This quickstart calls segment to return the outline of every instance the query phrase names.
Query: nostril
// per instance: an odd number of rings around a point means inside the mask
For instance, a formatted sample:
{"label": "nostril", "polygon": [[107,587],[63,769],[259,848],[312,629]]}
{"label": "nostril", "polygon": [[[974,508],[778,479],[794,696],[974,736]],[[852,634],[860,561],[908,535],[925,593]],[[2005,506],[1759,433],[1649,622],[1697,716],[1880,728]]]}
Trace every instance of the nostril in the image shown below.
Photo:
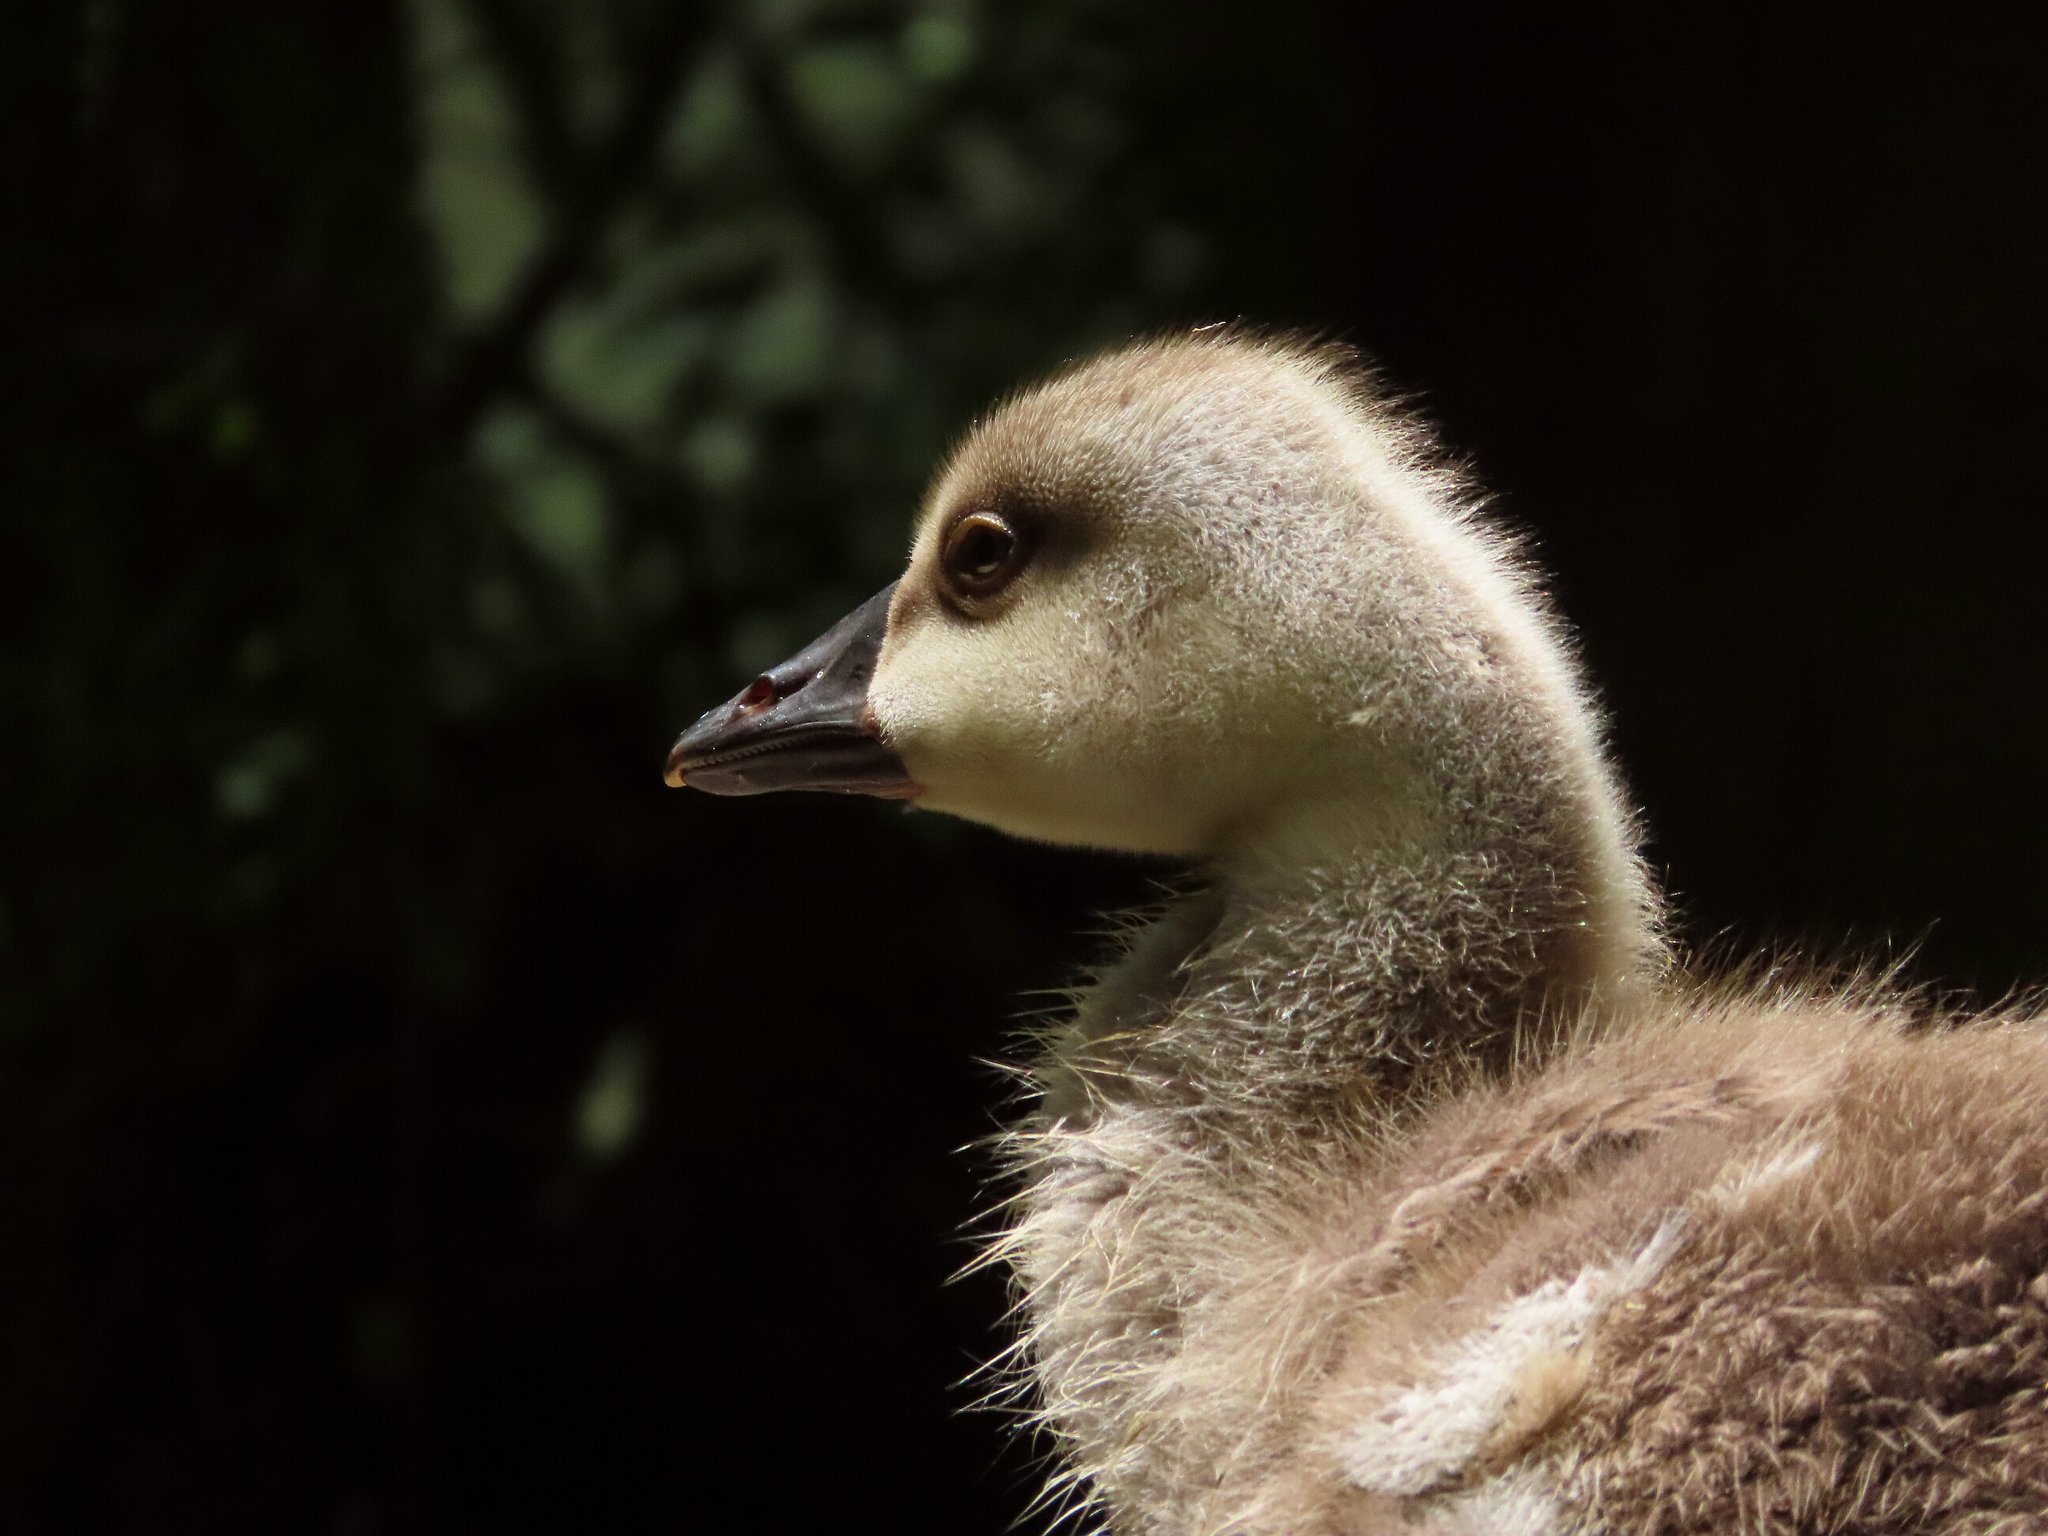
{"label": "nostril", "polygon": [[758,713],[776,704],[782,696],[781,691],[772,679],[765,674],[756,678],[739,697],[736,704],[736,712],[745,715]]}

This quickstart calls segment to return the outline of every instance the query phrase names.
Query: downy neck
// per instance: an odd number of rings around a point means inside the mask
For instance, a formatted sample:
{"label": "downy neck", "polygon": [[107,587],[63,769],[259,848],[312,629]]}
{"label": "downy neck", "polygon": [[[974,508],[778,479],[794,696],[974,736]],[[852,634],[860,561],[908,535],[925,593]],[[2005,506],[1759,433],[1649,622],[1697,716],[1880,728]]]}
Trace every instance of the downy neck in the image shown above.
{"label": "downy neck", "polygon": [[1659,957],[1653,902],[1603,766],[1574,774],[1570,758],[1535,741],[1525,750],[1496,751],[1481,772],[1444,776],[1401,793],[1380,777],[1371,791],[1304,800],[1277,813],[1211,862],[1206,884],[1178,900],[1083,997],[1042,1070],[1045,1115],[1072,1120],[1121,1106],[1199,1111],[1202,1122],[1263,1139],[1308,1117],[1381,1110],[1432,1076],[1532,1059],[1591,1007],[1619,1002],[1654,973]]}

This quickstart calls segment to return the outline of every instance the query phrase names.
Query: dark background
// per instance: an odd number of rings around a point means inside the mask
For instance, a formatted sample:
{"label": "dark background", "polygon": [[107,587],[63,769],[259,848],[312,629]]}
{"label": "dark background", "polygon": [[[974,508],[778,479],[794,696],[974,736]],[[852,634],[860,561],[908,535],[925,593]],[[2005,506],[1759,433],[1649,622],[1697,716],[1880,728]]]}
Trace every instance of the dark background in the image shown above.
{"label": "dark background", "polygon": [[682,723],[892,577],[926,468],[978,406],[1017,378],[1135,329],[1240,315],[1355,339],[1469,452],[1538,547],[1614,710],[1618,748],[1693,941],[1850,943],[1985,999],[2048,975],[2048,650],[2041,625],[2047,136],[2026,12],[1903,21],[1887,8],[1485,8],[1273,0],[1216,7],[796,0],[712,9],[630,0],[311,0],[267,6],[54,0],[10,16],[1,63],[0,347],[10,379],[0,441],[0,1517],[6,1531],[689,1529],[1000,1532],[1029,1499],[1029,1462],[953,1383],[999,1344],[1000,1282],[945,1283],[984,1191],[962,1146],[995,1123],[998,1055],[1022,992],[1068,978],[1091,910],[1140,891],[1148,873],[861,803],[709,801],[660,788],[663,750]]}

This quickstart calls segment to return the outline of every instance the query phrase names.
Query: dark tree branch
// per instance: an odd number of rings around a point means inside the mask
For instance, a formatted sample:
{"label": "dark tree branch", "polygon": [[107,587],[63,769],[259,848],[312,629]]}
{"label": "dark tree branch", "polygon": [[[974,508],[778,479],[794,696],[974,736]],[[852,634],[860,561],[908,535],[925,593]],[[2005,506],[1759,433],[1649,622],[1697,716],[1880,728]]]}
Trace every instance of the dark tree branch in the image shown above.
{"label": "dark tree branch", "polygon": [[554,44],[519,0],[463,0],[464,8],[485,45],[518,111],[522,153],[540,189],[557,202],[569,196],[584,156],[569,127],[563,82],[566,74]]}
{"label": "dark tree branch", "polygon": [[643,71],[633,84],[610,141],[594,157],[557,214],[552,235],[530,261],[495,318],[481,327],[459,351],[439,397],[436,418],[440,429],[451,437],[465,436],[485,406],[517,381],[531,337],[555,306],[581,277],[617,210],[643,176],[688,69],[711,31],[709,8],[680,3],[670,6],[655,36],[647,41]]}
{"label": "dark tree branch", "polygon": [[823,223],[833,257],[849,287],[868,294],[890,311],[901,312],[913,297],[912,287],[894,259],[885,231],[874,214],[872,202],[853,184],[818,146],[790,92],[781,61],[757,45],[745,53],[746,89],[770,146],[783,165],[802,201]]}

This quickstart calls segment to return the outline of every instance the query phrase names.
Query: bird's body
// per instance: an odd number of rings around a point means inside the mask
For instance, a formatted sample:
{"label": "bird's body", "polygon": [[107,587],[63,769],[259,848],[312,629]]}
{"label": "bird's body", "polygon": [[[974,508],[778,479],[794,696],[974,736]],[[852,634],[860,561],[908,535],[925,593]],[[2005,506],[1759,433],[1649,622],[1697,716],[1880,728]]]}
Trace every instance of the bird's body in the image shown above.
{"label": "bird's body", "polygon": [[889,594],[684,735],[670,773],[721,790],[814,786],[900,795],[1031,836],[1188,857],[1197,886],[1134,933],[1125,956],[1081,992],[1030,1074],[1037,1106],[1006,1143],[1019,1190],[997,1254],[1021,1281],[1020,1372],[1066,1468],[1055,1481],[1124,1536],[1359,1536],[1379,1532],[2014,1532],[2048,1526],[2048,1033],[2022,1020],[1941,1027],[1880,986],[1704,985],[1671,966],[1633,828],[1567,649],[1524,570],[1419,438],[1327,353],[1224,333],[1126,348],[1011,399],[974,430],[933,487],[906,575]]}
{"label": "bird's body", "polygon": [[1923,1034],[1878,994],[1825,997],[1754,986],[1694,994],[1673,983],[1518,1071],[1457,1062],[1403,1071],[1404,1089],[1380,1096],[1363,1083],[1272,1116],[1219,1113],[1189,1088],[1215,1067],[1177,1073],[1156,1037],[1120,1082],[1092,1050],[1093,1113],[1042,1119],[1013,1142],[1028,1188],[1004,1249],[1028,1285],[1029,1350],[1045,1417],[1119,1531],[1173,1533],[1959,1532],[2040,1530],[2048,1520],[2048,1034],[2021,1022]]}

